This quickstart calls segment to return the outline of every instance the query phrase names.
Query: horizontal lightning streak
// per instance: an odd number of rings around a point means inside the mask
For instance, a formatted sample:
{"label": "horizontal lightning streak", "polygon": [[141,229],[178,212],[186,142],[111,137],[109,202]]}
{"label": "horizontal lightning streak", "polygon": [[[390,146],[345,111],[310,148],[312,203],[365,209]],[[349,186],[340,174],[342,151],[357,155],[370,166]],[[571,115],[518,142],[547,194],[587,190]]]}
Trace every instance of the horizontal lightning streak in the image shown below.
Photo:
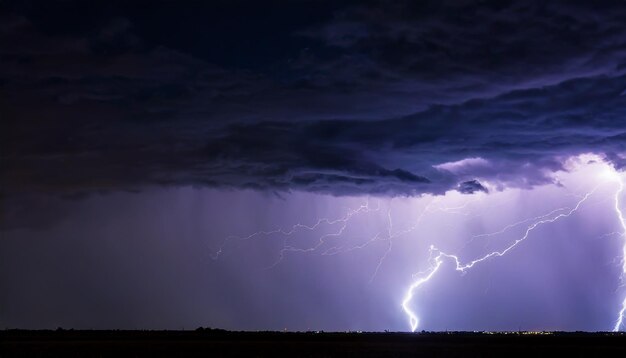
{"label": "horizontal lightning streak", "polygon": [[474,235],[471,237],[470,242],[475,239],[485,237],[489,237],[498,235],[504,233],[509,230],[513,228],[532,221],[539,220],[550,216],[558,212],[568,210],[571,208],[567,207],[562,207],[554,210],[546,214],[527,219],[510,224],[499,230],[494,232]]}
{"label": "horizontal lightning streak", "polygon": [[[315,249],[323,244],[323,238],[330,236],[338,236],[344,231],[350,219],[355,215],[363,212],[378,211],[380,208],[380,203],[377,203],[377,207],[374,209],[370,209],[369,198],[366,203],[355,209],[348,209],[346,215],[338,219],[322,218],[318,219],[313,225],[309,225],[298,223],[295,224],[288,230],[281,228],[269,231],[258,231],[244,237],[230,236],[225,239],[213,256],[214,261],[218,259],[227,243],[232,240],[245,241],[252,239],[258,236],[264,236],[281,235],[287,237],[291,236],[300,230],[313,231],[323,225],[331,226],[339,223],[343,223],[338,233],[324,235],[319,239],[321,244],[316,245]],[[286,243],[286,238],[285,240],[283,251],[281,251],[281,260],[284,253],[289,246]]]}
{"label": "horizontal lightning streak", "polygon": [[[316,251],[326,243],[328,238],[333,237],[340,237],[347,227],[350,220],[353,216],[362,212],[380,211],[380,204],[378,201],[376,209],[369,209],[369,199],[366,204],[361,206],[355,210],[349,210],[345,217],[336,220],[332,223],[337,223],[342,222],[341,226],[337,232],[329,233],[324,235],[319,238],[317,244],[308,248],[299,248],[291,246],[287,244],[287,236],[283,243],[283,248],[280,250],[278,259],[271,265],[266,268],[268,269],[273,268],[283,260],[287,252],[307,253]],[[341,248],[331,247],[324,252],[332,252],[340,249]]]}

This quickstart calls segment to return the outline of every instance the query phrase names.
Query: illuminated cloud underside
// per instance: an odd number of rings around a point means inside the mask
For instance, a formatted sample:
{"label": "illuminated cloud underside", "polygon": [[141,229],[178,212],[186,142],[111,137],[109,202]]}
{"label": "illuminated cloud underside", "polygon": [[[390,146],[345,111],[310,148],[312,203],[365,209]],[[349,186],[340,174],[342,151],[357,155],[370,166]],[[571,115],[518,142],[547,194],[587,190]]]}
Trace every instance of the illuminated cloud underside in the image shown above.
{"label": "illuminated cloud underside", "polygon": [[[499,249],[492,251],[486,251],[472,259],[439,249],[436,241],[431,242],[428,252],[427,269],[414,275],[416,279],[409,286],[402,301],[402,309],[408,317],[411,331],[417,330],[419,326],[419,302],[413,297],[422,287],[437,279],[437,272],[447,264],[462,274],[469,274],[476,265],[488,265],[491,260],[506,260],[509,253],[513,250],[524,250],[520,247],[526,240],[535,239],[551,240],[548,238],[536,238],[536,233],[545,225],[551,225],[559,221],[570,220],[591,203],[597,205],[599,201],[610,199],[620,231],[606,233],[603,237],[618,237],[623,239],[626,232],[626,226],[622,210],[621,198],[624,188],[624,176],[617,171],[600,156],[592,154],[586,154],[566,159],[563,166],[567,171],[552,173],[555,181],[566,188],[574,185],[588,189],[583,192],[568,192],[568,196],[576,198],[569,206],[560,207],[542,214],[511,223],[494,232],[477,234],[465,239],[467,245],[485,238],[496,237],[507,242]],[[457,206],[447,206],[447,200],[456,196],[451,192],[441,197],[434,197],[414,219],[413,226],[395,231],[393,225],[392,200],[382,209],[379,199],[374,205],[369,198],[365,204],[353,209],[349,209],[344,216],[337,218],[321,218],[311,225],[303,224],[296,224],[289,228],[255,232],[245,237],[229,237],[216,252],[213,259],[219,259],[219,255],[230,240],[245,241],[255,239],[266,239],[272,237],[282,237],[283,243],[276,261],[266,268],[272,268],[280,264],[287,254],[305,254],[336,255],[358,250],[364,250],[375,241],[382,240],[388,242],[372,272],[370,282],[374,279],[393,247],[393,242],[406,235],[409,240],[426,240],[419,234],[423,229],[418,229],[424,216],[433,212],[447,213],[449,215],[477,215],[469,207],[471,200]],[[355,216],[381,211],[386,222],[387,231],[373,233],[359,244],[350,243],[351,238],[344,237],[344,232]],[[436,168],[455,172],[469,170],[474,166],[488,167],[492,164],[481,158],[469,158],[458,162],[441,164]],[[303,232],[316,232],[323,227],[331,227],[330,231],[322,235],[309,247],[298,247],[297,241]],[[612,328],[615,331],[621,330],[626,306],[626,296],[621,306],[616,309],[616,319]],[[622,256],[622,271],[620,280],[624,279],[626,272],[626,241],[624,241]],[[479,193],[473,200],[490,201],[489,194]],[[496,189],[499,184],[485,182],[486,188]],[[410,200],[422,201],[423,197]],[[507,188],[500,194],[506,194]],[[516,228],[522,231],[515,232]]]}

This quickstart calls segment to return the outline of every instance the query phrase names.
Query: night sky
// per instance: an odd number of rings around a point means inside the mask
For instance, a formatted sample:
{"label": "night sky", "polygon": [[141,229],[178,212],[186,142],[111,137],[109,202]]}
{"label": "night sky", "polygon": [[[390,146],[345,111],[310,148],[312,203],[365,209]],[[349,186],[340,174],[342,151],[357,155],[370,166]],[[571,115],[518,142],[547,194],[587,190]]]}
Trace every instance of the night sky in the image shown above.
{"label": "night sky", "polygon": [[414,330],[625,330],[626,220],[626,75],[626,1],[150,1],[0,1],[0,328],[193,329],[200,326],[239,330],[409,331]]}

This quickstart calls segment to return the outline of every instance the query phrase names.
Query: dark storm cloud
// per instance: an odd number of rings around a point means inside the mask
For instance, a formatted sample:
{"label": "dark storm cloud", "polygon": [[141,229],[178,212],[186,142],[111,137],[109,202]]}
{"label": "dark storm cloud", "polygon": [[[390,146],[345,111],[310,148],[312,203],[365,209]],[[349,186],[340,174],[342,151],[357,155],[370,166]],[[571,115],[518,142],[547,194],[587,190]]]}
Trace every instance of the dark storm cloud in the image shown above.
{"label": "dark storm cloud", "polygon": [[458,188],[457,190],[462,193],[467,194],[472,194],[476,192],[488,192],[488,191],[481,183],[476,180],[471,180],[459,184]]}
{"label": "dark storm cloud", "polygon": [[[293,123],[262,123],[231,126],[222,138],[212,141],[208,149],[211,159],[232,163],[239,162],[257,173],[257,180],[262,181],[269,176],[282,182],[288,181],[289,176],[300,171],[340,171],[354,176],[375,174],[381,186],[391,177],[376,167],[376,163],[399,166],[412,173],[419,173],[432,180],[426,185],[404,188],[408,194],[422,191],[440,193],[476,176],[513,186],[526,187],[550,182],[549,172],[561,169],[562,159],[570,155],[593,151],[605,153],[621,153],[626,149],[620,135],[624,134],[623,118],[626,114],[626,100],[620,94],[626,84],[626,76],[572,80],[553,87],[512,92],[492,99],[473,100],[461,105],[435,107],[417,114],[399,118],[376,121],[312,121]],[[438,166],[436,170],[431,166],[473,157],[484,158],[483,161]],[[446,175],[455,177],[456,181]]]}
{"label": "dark storm cloud", "polygon": [[[199,5],[183,18],[172,18],[183,10],[156,2],[148,20],[142,13],[118,4],[78,22],[65,11],[56,21],[33,10],[37,6],[7,6],[0,19],[1,167],[4,196],[35,192],[70,195],[107,190],[138,190],[149,185],[189,185],[272,190],[302,190],[339,194],[372,193],[394,195],[482,190],[478,180],[487,180],[503,186],[527,187],[552,181],[548,172],[560,169],[564,156],[589,151],[605,153],[619,168],[623,165],[626,107],[626,7],[623,2],[482,2],[478,4],[457,1],[354,5],[337,8],[299,3],[284,6],[294,17],[285,21],[284,9],[269,17],[272,26],[241,3],[218,3],[237,28],[219,21],[212,5]],[[162,24],[182,24],[163,31]],[[223,41],[215,34],[224,29]],[[459,162],[470,157],[480,160]]]}
{"label": "dark storm cloud", "polygon": [[319,56],[309,62],[312,70],[308,74],[311,82],[326,81],[371,89],[374,85],[399,95],[411,93],[414,104],[450,104],[481,96],[493,96],[517,89],[525,89],[557,84],[569,79],[602,74],[617,74],[624,59],[624,47],[626,11],[622,2],[602,2],[592,5],[573,2],[484,2],[443,1],[439,2],[411,2],[388,5],[382,11],[380,6],[355,6],[336,12],[333,21],[302,31],[302,36],[318,40],[336,51],[336,56],[327,57]]}

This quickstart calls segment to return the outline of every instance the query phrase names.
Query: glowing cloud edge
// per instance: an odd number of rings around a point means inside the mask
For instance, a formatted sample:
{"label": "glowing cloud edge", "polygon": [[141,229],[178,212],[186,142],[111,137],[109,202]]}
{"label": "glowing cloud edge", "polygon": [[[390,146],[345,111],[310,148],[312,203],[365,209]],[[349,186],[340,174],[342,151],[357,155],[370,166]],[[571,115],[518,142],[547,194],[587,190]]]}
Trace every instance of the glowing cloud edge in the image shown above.
{"label": "glowing cloud edge", "polygon": [[[402,308],[409,320],[409,324],[412,332],[416,331],[419,325],[419,318],[409,305],[414,297],[416,291],[423,285],[432,279],[443,263],[445,259],[449,259],[455,262],[455,270],[461,272],[465,272],[476,264],[487,260],[495,256],[501,257],[511,250],[521,242],[527,239],[530,233],[537,227],[544,224],[552,223],[560,219],[568,217],[578,210],[583,203],[603,184],[607,182],[615,182],[619,183],[618,189],[614,195],[614,209],[619,220],[622,230],[621,237],[626,238],[626,224],[626,220],[620,207],[620,197],[624,190],[624,180],[620,172],[616,171],[613,167],[607,164],[607,170],[601,174],[604,181],[582,197],[573,208],[566,213],[562,213],[550,219],[543,219],[535,222],[528,226],[523,236],[517,239],[510,245],[502,251],[494,251],[487,254],[466,264],[462,264],[458,256],[440,251],[433,245],[430,246],[429,255],[430,268],[416,275],[425,275],[412,283],[408,288],[401,304]],[[620,330],[624,322],[624,317],[626,314],[626,296],[623,301],[614,326],[612,331],[616,332]],[[626,239],[624,241],[622,256],[622,282],[626,277]],[[578,159],[596,160],[599,158],[594,155],[581,155]]]}

